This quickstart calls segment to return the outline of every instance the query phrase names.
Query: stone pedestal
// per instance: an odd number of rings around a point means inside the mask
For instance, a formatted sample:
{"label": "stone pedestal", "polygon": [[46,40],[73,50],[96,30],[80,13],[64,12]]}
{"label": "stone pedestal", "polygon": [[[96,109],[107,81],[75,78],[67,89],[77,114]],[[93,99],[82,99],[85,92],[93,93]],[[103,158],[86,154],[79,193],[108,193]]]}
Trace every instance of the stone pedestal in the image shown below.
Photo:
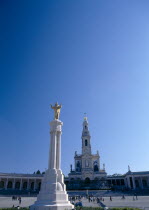
{"label": "stone pedestal", "polygon": [[64,183],[64,177],[60,168],[61,162],[61,130],[63,123],[59,120],[53,120],[50,124],[50,134],[51,138],[50,145],[49,158],[49,162],[48,169],[45,174],[41,185],[41,189],[37,197],[37,201],[29,208],[32,210],[70,210],[74,208],[74,206],[68,200],[68,195],[66,191],[66,187]]}

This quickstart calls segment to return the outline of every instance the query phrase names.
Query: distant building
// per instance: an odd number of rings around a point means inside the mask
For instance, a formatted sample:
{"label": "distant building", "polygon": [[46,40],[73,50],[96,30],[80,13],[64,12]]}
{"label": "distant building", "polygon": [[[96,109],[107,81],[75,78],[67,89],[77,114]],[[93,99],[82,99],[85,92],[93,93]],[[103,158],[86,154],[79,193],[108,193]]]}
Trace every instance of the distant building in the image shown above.
{"label": "distant building", "polygon": [[18,190],[23,191],[21,190],[28,191],[39,191],[40,189],[41,183],[43,176],[42,174],[25,174],[7,173],[0,173],[0,190]]}

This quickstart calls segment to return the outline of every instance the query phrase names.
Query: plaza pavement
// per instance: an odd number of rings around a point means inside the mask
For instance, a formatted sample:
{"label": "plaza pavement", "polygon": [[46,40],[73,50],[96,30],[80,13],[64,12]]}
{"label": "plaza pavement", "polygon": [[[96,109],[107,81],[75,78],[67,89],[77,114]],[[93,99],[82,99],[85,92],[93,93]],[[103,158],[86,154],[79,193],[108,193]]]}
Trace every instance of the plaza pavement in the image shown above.
{"label": "plaza pavement", "polygon": [[[104,197],[104,201],[100,202],[100,204],[98,204],[95,202],[87,202],[89,201],[85,198],[82,199],[83,206],[87,206],[98,207],[98,206],[105,207],[135,207],[140,208],[145,210],[149,210],[149,196],[138,196],[138,200],[133,200],[133,196],[126,196],[126,199],[121,199],[121,197],[112,197],[112,201],[111,202],[109,197]],[[11,207],[14,205],[15,207],[19,205],[19,201],[12,201],[12,197],[0,197],[0,208],[6,208]],[[22,197],[22,201],[20,207],[28,207],[33,204],[36,200],[38,198],[34,197]]]}
{"label": "plaza pavement", "polygon": [[98,204],[95,202],[88,202],[87,198],[82,200],[83,206],[87,206],[98,207],[96,206],[105,207],[135,207],[147,210],[149,210],[149,196],[138,196],[138,200],[137,201],[135,197],[135,200],[133,200],[133,196],[126,196],[125,199],[121,199],[121,197],[112,197],[112,201],[110,201],[110,197],[104,197],[104,201],[100,202],[100,204]]}

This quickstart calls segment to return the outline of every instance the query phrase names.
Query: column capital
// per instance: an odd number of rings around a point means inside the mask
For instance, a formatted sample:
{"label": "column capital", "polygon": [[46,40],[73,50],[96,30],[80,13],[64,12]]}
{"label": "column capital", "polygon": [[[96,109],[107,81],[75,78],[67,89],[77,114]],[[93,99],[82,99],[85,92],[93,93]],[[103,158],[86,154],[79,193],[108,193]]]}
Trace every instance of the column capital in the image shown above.
{"label": "column capital", "polygon": [[50,125],[50,131],[61,131],[62,129],[63,122],[62,122],[59,120],[54,120],[49,123]]}

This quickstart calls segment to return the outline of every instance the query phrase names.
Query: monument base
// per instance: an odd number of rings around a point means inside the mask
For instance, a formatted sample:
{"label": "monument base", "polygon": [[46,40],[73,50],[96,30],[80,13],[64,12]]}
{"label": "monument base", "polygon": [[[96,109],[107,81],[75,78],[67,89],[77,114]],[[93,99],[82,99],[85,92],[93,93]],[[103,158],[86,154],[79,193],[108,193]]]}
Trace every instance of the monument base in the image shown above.
{"label": "monument base", "polygon": [[35,205],[35,204],[31,206],[30,209],[33,210],[71,210],[75,208],[70,204],[70,205],[59,204],[51,205],[41,205],[43,204],[39,205]]}
{"label": "monument base", "polygon": [[64,183],[64,178],[61,170],[53,169],[48,169],[46,172],[42,182],[41,189],[37,197],[37,201],[31,206],[30,205],[30,210],[69,210],[74,209],[74,207],[70,202],[68,199],[68,195],[66,191],[66,187]]}

